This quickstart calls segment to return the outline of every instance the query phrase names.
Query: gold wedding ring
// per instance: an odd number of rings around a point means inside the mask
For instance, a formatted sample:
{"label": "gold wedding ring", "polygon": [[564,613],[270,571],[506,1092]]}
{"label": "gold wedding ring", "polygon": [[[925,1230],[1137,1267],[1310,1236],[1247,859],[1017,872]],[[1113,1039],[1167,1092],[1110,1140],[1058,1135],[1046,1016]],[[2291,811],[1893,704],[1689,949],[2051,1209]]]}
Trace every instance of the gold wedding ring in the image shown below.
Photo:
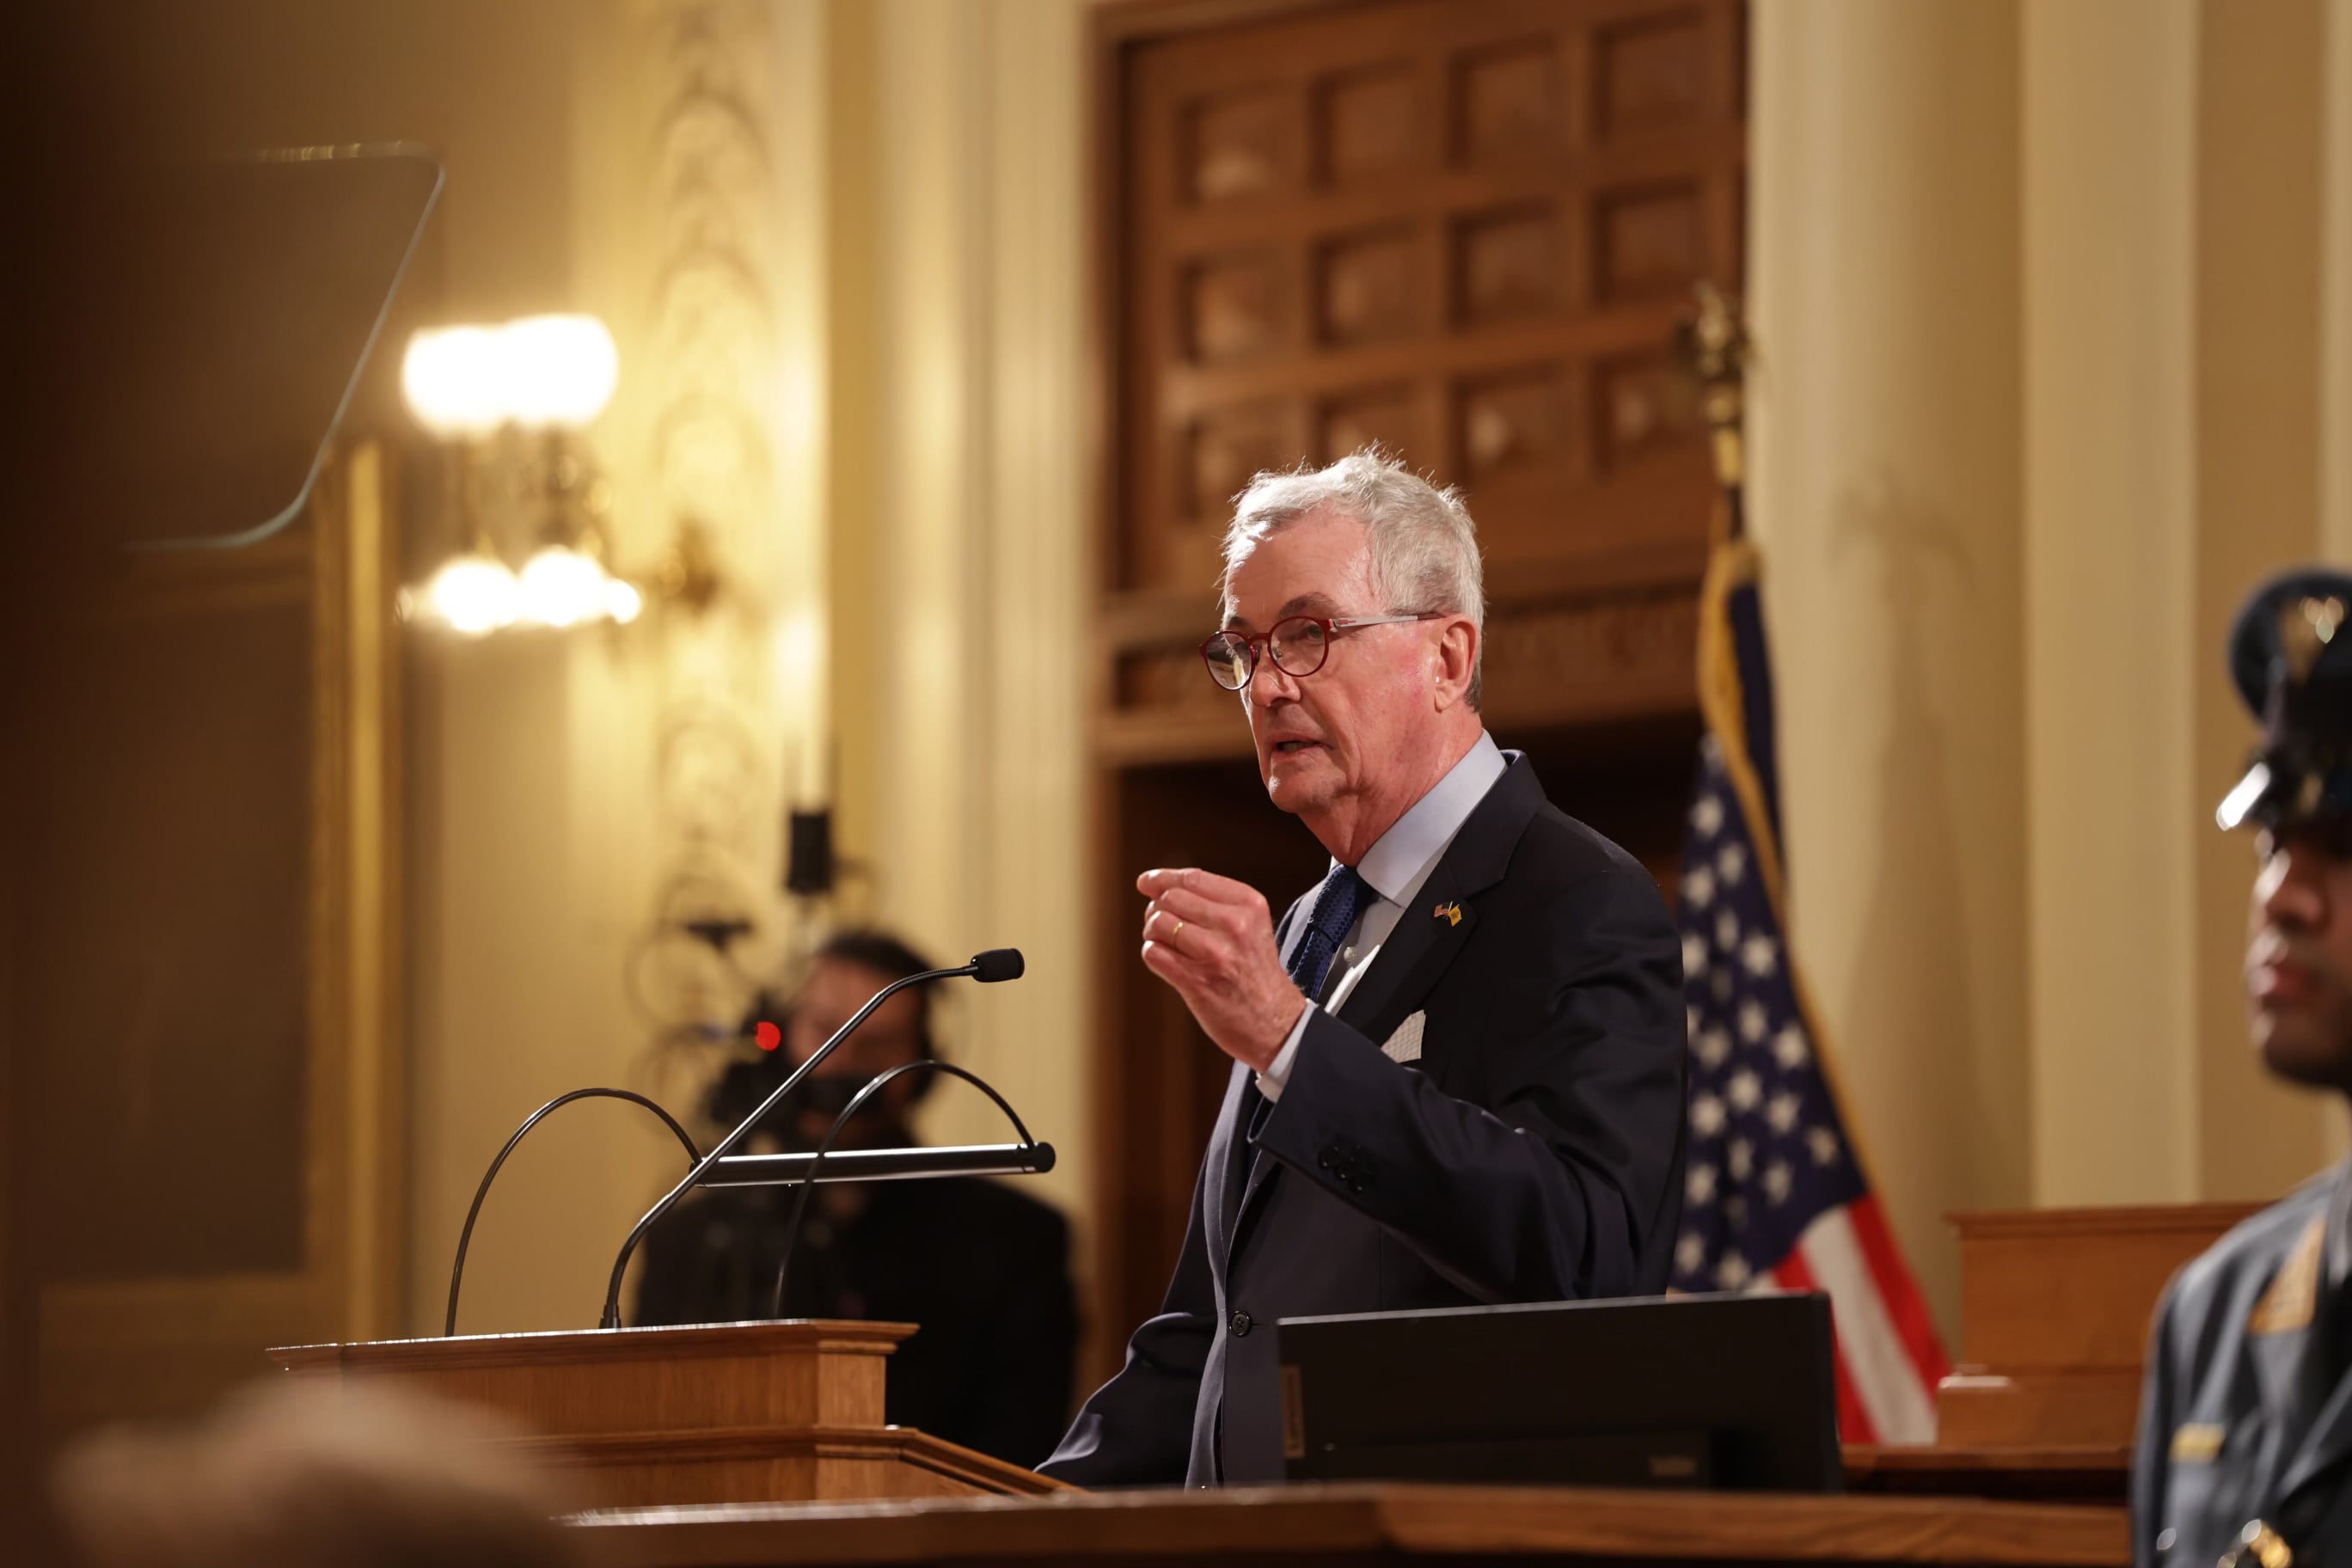
{"label": "gold wedding ring", "polygon": [[1180,935],[1186,922],[1182,919],[1178,918],[1171,933],[1171,942]]}

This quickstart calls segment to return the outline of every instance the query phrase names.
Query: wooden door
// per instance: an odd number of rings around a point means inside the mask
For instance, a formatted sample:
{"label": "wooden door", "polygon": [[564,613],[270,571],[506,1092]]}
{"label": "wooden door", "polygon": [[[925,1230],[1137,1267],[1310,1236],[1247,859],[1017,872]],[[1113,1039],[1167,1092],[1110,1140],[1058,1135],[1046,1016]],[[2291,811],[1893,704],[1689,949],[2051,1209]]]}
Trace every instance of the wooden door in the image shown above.
{"label": "wooden door", "polygon": [[1264,799],[1237,704],[1210,683],[1192,648],[1213,625],[1216,546],[1233,497],[1256,470],[1330,459],[1374,439],[1467,495],[1486,556],[1490,603],[1484,713],[1500,742],[1528,750],[1553,797],[1668,874],[1694,765],[1696,594],[1716,491],[1694,397],[1673,366],[1668,344],[1699,280],[1738,290],[1746,185],[1745,13],[1738,0],[1181,0],[1097,14],[1098,298],[1103,415],[1096,700],[1099,1205],[1094,1367],[1110,1370],[1128,1329],[1158,1308],[1227,1063],[1136,959],[1134,874],[1153,864],[1202,864],[1258,884],[1278,908],[1321,875],[1320,847]]}

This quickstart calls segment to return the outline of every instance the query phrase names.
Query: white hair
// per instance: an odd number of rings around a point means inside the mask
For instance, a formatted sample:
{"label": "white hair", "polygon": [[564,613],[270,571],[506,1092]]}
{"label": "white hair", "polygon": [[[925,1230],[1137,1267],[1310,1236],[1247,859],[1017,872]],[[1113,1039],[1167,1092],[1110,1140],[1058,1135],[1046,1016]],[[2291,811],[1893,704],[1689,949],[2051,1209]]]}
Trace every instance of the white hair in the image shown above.
{"label": "white hair", "polygon": [[1479,630],[1479,668],[1474,668],[1466,700],[1476,709],[1483,679],[1485,601],[1482,562],[1473,521],[1457,489],[1435,487],[1376,445],[1368,445],[1319,469],[1304,463],[1288,471],[1262,470],[1234,500],[1234,512],[1223,539],[1220,591],[1230,614],[1233,575],[1260,542],[1310,513],[1328,512],[1355,520],[1366,529],[1375,585],[1387,601],[1365,613],[1444,612],[1467,616]]}

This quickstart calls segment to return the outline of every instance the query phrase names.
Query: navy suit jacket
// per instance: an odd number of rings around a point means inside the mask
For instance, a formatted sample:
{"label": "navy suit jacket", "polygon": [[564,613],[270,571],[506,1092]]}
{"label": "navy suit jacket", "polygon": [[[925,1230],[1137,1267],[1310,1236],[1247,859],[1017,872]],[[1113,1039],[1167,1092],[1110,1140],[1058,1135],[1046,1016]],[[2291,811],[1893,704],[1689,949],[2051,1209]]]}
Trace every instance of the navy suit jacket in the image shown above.
{"label": "navy suit jacket", "polygon": [[[1135,1331],[1123,1370],[1094,1394],[1042,1471],[1084,1487],[1277,1479],[1281,1474],[1273,1326],[1282,1317],[1661,1293],[1666,1284],[1680,1208],[1685,1127],[1685,1027],[1678,933],[1651,877],[1617,846],[1551,806],[1524,759],[1516,761],[1473,811],[1338,1015],[1313,1013],[1278,1100],[1268,1101],[1236,1063],[1199,1176],[1184,1242],[1161,1312]],[[1419,1061],[1400,1066],[1380,1046],[1414,1012],[1424,1014]],[[1303,920],[1304,899],[1284,916],[1278,939]]]}

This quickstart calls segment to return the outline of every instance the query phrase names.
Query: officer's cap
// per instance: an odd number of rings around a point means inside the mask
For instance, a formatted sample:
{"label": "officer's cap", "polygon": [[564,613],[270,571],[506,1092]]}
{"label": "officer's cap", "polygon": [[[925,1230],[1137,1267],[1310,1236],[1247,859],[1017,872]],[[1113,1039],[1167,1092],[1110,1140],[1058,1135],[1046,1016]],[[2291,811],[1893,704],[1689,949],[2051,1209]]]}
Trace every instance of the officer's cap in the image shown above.
{"label": "officer's cap", "polygon": [[2263,728],[2262,740],[2245,773],[2221,804],[2215,815],[2221,828],[2288,826],[2352,812],[2352,574],[2318,568],[2301,568],[2278,575],[2256,590],[2240,609],[2229,642],[2231,673],[2242,700]]}

